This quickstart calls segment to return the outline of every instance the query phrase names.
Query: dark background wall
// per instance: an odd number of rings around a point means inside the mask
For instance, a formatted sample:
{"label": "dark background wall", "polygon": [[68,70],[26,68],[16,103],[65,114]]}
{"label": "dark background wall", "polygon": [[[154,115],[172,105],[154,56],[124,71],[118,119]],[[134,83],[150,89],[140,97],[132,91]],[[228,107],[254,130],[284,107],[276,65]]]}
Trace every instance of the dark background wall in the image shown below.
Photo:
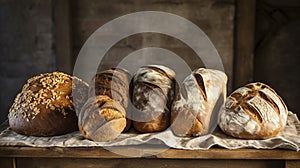
{"label": "dark background wall", "polygon": [[263,81],[273,87],[284,100],[291,111],[297,112],[299,117],[300,111],[300,87],[300,44],[300,1],[296,0],[261,0],[257,1],[256,20],[256,40],[254,66],[254,79],[257,81]]}
{"label": "dark background wall", "polygon": [[54,47],[55,43],[54,36],[54,24],[52,15],[53,7],[53,0],[26,0],[22,1],[16,0],[0,0],[0,89],[0,122],[3,122],[7,117],[8,110],[12,103],[16,95],[21,89],[26,80],[31,77],[38,74],[55,70],[56,66]]}
{"label": "dark background wall", "polygon": [[[97,0],[83,1],[85,0],[75,0],[71,2],[71,10],[73,58],[76,58],[80,49],[89,36],[102,25],[116,18],[130,13],[142,11],[162,11],[172,13],[184,17],[200,27],[208,36],[219,52],[225,68],[226,74],[230,77],[229,84],[230,90],[232,86],[233,48],[234,21],[235,7],[234,0],[165,0],[129,0],[125,1],[121,0],[115,0],[107,1],[104,5]],[[108,67],[114,64],[118,57],[125,56],[138,49],[145,47],[159,47],[167,49],[186,59],[193,69],[203,66],[202,62],[196,59],[197,57],[194,52],[190,48],[174,38],[157,34],[153,34],[143,33],[145,34],[134,35],[119,42],[107,53],[108,59],[106,61],[104,66]]]}
{"label": "dark background wall", "polygon": [[[41,73],[57,70],[62,70],[70,73],[78,52],[85,41],[96,29],[110,20],[129,13],[147,10],[155,10],[173,13],[186,18],[196,24],[208,35],[220,54],[225,67],[225,71],[229,78],[228,90],[230,91],[244,83],[234,83],[235,73],[234,69],[244,68],[244,65],[236,64],[235,60],[239,57],[236,46],[242,42],[236,40],[237,31],[243,31],[236,27],[237,6],[237,2],[233,0],[144,0],[133,0],[123,1],[119,0],[105,1],[91,0],[87,1],[81,0],[25,0],[21,1],[13,0],[0,0],[0,122],[4,121],[14,98],[28,78]],[[265,82],[274,88],[284,99],[291,110],[300,114],[300,106],[298,102],[300,93],[299,85],[300,81],[299,74],[299,45],[300,35],[299,31],[300,25],[300,6],[298,0],[275,1],[267,0],[258,0],[256,4],[256,11],[249,14],[255,15],[255,36],[254,60],[248,60],[253,63],[253,78],[248,80]],[[170,50],[181,56],[189,59],[193,67],[201,66],[201,62],[194,62],[191,49],[174,39],[166,36],[154,34],[140,34],[122,40],[111,49],[107,55],[112,58],[127,54],[143,47],[154,46],[165,48]],[[109,58],[105,66],[113,64]],[[246,25],[245,31],[252,26]],[[246,37],[243,41],[250,41]]]}

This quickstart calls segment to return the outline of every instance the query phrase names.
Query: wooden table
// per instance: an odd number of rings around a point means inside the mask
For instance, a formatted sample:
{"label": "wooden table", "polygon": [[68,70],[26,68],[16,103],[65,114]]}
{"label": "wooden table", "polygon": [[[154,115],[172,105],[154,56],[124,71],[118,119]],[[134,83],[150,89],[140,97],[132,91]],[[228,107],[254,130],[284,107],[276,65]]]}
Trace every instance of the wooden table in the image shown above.
{"label": "wooden table", "polygon": [[[186,150],[170,149],[149,157],[131,157],[119,155],[99,147],[75,147],[69,148],[53,147],[49,148],[23,147],[0,147],[0,167],[6,168],[23,167],[62,167],[66,168],[89,167],[114,167],[118,168],[145,167],[153,168],[174,167],[191,167],[204,168],[211,167],[234,168],[236,167],[241,168],[270,167],[275,168],[280,167],[295,168],[300,167],[300,152],[288,150],[263,150],[247,149],[229,150],[221,148],[215,148],[207,150]],[[132,147],[133,149],[142,150],[146,153],[157,149],[141,147]],[[127,150],[125,146],[123,150]]]}
{"label": "wooden table", "polygon": [[[212,167],[229,168],[270,168],[268,167],[277,168],[300,168],[300,152],[289,150],[278,149],[270,150],[242,149],[230,150],[222,148],[214,148],[207,150],[189,150],[169,149],[162,151],[161,147],[149,146],[141,146],[119,147],[118,150],[125,151],[129,151],[137,153],[138,157],[133,157],[120,155],[100,147],[27,147],[21,146],[17,147],[7,146],[0,146],[0,168],[23,168],[40,167],[47,168],[54,167],[71,168],[86,167],[91,168],[95,167],[114,168],[130,168],[134,167],[157,168],[179,167],[206,168]],[[4,123],[0,125],[0,131],[4,130],[8,125],[8,123]],[[149,157],[148,153],[158,153]]]}

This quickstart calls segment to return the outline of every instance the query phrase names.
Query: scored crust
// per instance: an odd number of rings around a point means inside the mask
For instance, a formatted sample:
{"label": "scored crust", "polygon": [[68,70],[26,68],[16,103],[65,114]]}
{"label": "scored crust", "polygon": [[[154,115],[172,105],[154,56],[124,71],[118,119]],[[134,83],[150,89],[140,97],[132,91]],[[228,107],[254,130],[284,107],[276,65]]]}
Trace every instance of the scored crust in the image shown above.
{"label": "scored crust", "polygon": [[174,96],[175,84],[175,72],[167,67],[158,65],[148,65],[140,68],[137,72],[133,79],[132,100],[133,104],[135,108],[132,112],[133,117],[135,121],[133,121],[133,125],[135,129],[141,132],[153,132],[162,131],[166,129],[169,125],[170,115],[170,110],[171,104]]}
{"label": "scored crust", "polygon": [[219,126],[225,133],[235,137],[249,139],[264,139],[276,136],[284,127],[286,123],[288,111],[286,106],[281,98],[276,93],[274,90],[265,84],[259,82],[255,83],[251,83],[243,87],[239,88],[235,91],[227,98],[225,106],[220,116]]}
{"label": "scored crust", "polygon": [[180,92],[178,92],[172,106],[171,119],[171,127],[175,135],[180,136],[196,136],[203,135],[208,133],[210,129],[210,122],[216,105],[221,106],[217,104],[218,100],[222,100],[221,104],[225,103],[224,102],[225,98],[220,99],[220,97],[224,97],[226,94],[226,86],[227,78],[226,74],[220,71],[216,70],[200,68],[193,71],[191,75],[187,76],[183,82],[180,88]]}
{"label": "scored crust", "polygon": [[90,97],[80,112],[78,126],[79,124],[79,129],[82,134],[85,138],[100,142],[105,141],[109,141],[115,139],[124,129],[126,125],[126,114],[125,110],[121,104],[107,96],[103,95],[99,95],[95,97]]}
{"label": "scored crust", "polygon": [[131,78],[131,74],[126,70],[121,68],[111,68],[97,73],[92,80],[92,81],[89,88],[89,97],[100,95],[105,95],[118,102],[122,104],[125,109],[127,113],[126,115],[127,117],[126,119],[127,123],[125,129],[122,131],[125,132],[130,129],[131,125],[130,113],[129,94],[129,87]]}

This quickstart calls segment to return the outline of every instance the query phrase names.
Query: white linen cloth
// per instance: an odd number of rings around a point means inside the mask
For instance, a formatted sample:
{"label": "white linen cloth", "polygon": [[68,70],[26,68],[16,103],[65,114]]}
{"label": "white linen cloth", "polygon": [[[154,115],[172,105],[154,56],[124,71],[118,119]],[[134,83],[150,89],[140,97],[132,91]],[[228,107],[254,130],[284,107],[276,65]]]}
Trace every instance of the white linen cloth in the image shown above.
{"label": "white linen cloth", "polygon": [[16,133],[9,128],[3,130],[0,134],[0,146],[20,146],[43,147],[93,147],[97,146],[101,147],[133,145],[152,144],[164,144],[168,147],[177,149],[196,150],[205,150],[210,148],[213,146],[220,146],[229,149],[247,148],[266,149],[283,148],[299,151],[300,147],[300,123],[296,115],[289,111],[286,127],[282,130],[280,134],[275,137],[263,140],[249,140],[239,139],[226,135],[217,127],[213,133],[208,135],[192,138],[188,138],[178,137],[174,135],[170,128],[162,132],[156,133],[149,133],[139,134],[135,132],[123,133],[114,140],[110,142],[96,142],[83,138],[79,131],[59,136],[47,137],[24,136]]}

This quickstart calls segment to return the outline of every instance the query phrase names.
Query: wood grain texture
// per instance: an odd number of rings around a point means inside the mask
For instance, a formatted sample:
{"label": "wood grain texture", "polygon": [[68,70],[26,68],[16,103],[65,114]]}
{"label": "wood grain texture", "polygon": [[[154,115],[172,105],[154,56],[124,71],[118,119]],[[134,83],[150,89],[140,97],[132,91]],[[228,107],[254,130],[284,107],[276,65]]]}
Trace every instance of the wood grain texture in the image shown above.
{"label": "wood grain texture", "polygon": [[237,2],[236,23],[236,39],[235,43],[236,49],[234,61],[234,88],[244,85],[253,81],[254,53],[254,43],[255,21],[255,12],[256,0],[241,0]]}
{"label": "wood grain texture", "polygon": [[14,168],[15,164],[14,162],[15,162],[14,158],[0,158],[0,167],[3,168]]}
{"label": "wood grain texture", "polygon": [[112,168],[120,168],[118,167],[127,168],[137,167],[146,168],[179,168],[183,167],[198,168],[202,168],[215,167],[219,168],[221,167],[240,168],[242,164],[242,168],[268,168],[266,167],[279,168],[284,167],[284,161],[268,161],[264,160],[260,161],[256,160],[255,161],[243,160],[184,160],[162,159],[113,159],[115,160],[109,159],[63,159],[53,158],[49,159],[45,158],[18,158],[16,161],[16,165],[18,168],[27,167],[37,167],[50,168],[54,167],[61,168],[59,167],[68,168],[72,168],[87,167],[91,168],[95,167]]}
{"label": "wood grain texture", "polygon": [[[241,149],[231,150],[220,148],[215,148],[207,150],[186,150],[170,149],[150,157],[150,158],[171,159],[238,159],[261,160],[265,159],[278,160],[300,160],[300,152],[293,151],[289,150],[282,150],[278,149],[272,150]],[[113,153],[100,147],[85,147],[63,148],[59,147],[45,148],[23,147],[0,147],[0,157],[23,157],[42,158],[40,157],[49,158],[129,158],[128,156],[124,156]],[[142,151],[148,153],[161,150],[158,148],[132,147],[131,146],[131,150]],[[118,148],[123,151],[128,150],[128,147]]]}
{"label": "wood grain texture", "polygon": [[300,161],[298,160],[289,160],[285,162],[285,167],[288,168],[300,168]]}
{"label": "wood grain texture", "polygon": [[[74,0],[71,4],[72,20],[72,30],[74,58],[76,57],[81,47],[89,36],[102,25],[116,18],[130,13],[142,11],[159,11],[171,13],[186,18],[201,28],[208,36],[219,52],[225,68],[226,73],[229,77],[230,80],[233,75],[232,73],[233,61],[233,44],[235,1],[233,0],[175,0],[148,0],[132,1],[134,0],[124,1],[120,0],[106,1],[105,4],[96,0],[85,1],[83,0]],[[191,68],[191,70],[204,66],[200,58],[191,48],[181,41],[175,38],[157,33],[145,33],[141,34],[138,34],[128,37],[117,43],[107,52],[101,64],[107,68],[118,65],[120,61],[132,52],[145,47],[160,47],[172,51],[183,59]],[[142,63],[146,61],[159,62],[171,62],[175,63],[175,61],[166,56],[167,57],[141,57],[135,62]],[[231,88],[231,79],[228,83],[228,88]],[[178,76],[183,78],[186,76],[178,73]],[[133,71],[135,66],[134,65],[128,69]],[[85,70],[86,66],[81,69]],[[178,66],[183,66],[182,64]]]}
{"label": "wood grain texture", "polygon": [[73,60],[72,56],[72,52],[71,31],[71,24],[70,19],[71,15],[70,10],[70,0],[57,0],[59,1],[55,1],[54,6],[55,32],[56,36],[56,52],[56,66],[59,71],[62,71],[66,73],[72,73]]}

